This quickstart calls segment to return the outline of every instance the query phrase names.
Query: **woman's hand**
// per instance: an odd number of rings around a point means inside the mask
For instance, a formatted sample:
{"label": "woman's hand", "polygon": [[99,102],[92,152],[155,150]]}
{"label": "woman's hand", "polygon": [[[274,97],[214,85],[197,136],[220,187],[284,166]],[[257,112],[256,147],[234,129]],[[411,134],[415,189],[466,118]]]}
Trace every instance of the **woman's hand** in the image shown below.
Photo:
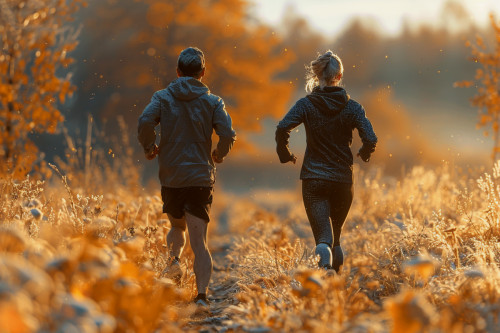
{"label": "woman's hand", "polygon": [[361,148],[357,154],[357,156],[361,158],[364,162],[369,162],[371,155],[371,153],[366,151]]}

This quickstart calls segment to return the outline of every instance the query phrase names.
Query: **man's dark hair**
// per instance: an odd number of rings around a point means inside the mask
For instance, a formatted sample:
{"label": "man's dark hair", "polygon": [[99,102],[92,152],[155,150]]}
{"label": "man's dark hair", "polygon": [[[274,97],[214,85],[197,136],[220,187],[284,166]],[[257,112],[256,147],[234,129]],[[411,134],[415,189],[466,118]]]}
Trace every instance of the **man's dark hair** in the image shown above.
{"label": "man's dark hair", "polygon": [[188,76],[195,77],[199,77],[202,71],[205,67],[205,62],[204,55],[202,51],[196,47],[188,47],[181,52],[179,56],[177,65],[179,70],[181,71],[183,75]]}

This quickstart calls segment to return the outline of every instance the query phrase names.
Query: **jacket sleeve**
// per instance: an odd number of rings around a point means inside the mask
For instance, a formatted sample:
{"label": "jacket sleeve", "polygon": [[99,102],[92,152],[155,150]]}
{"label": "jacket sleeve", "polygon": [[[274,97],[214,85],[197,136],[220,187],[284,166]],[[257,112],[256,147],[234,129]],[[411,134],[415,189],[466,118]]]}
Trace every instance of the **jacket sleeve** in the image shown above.
{"label": "jacket sleeve", "polygon": [[376,145],[378,140],[371,123],[366,116],[364,108],[361,105],[360,107],[354,116],[354,127],[357,128],[358,132],[363,144],[359,152],[363,160],[367,161],[375,150]]}
{"label": "jacket sleeve", "polygon": [[139,118],[138,125],[138,139],[142,146],[146,154],[150,152],[154,147],[156,139],[156,134],[155,127],[159,124],[160,120],[161,108],[161,102],[156,92],[152,98],[150,103],[148,104]]}
{"label": "jacket sleeve", "polygon": [[276,150],[279,157],[281,163],[285,163],[293,160],[294,156],[291,152],[289,148],[289,144],[290,132],[299,125],[304,122],[304,108],[300,107],[297,102],[289,111],[282,120],[278,123],[277,128],[275,135],[276,145]]}
{"label": "jacket sleeve", "polygon": [[232,127],[232,120],[230,116],[225,109],[225,105],[222,99],[219,99],[219,102],[215,109],[214,113],[213,122],[213,127],[216,133],[219,137],[216,150],[217,158],[222,159],[228,154],[236,140],[236,133]]}

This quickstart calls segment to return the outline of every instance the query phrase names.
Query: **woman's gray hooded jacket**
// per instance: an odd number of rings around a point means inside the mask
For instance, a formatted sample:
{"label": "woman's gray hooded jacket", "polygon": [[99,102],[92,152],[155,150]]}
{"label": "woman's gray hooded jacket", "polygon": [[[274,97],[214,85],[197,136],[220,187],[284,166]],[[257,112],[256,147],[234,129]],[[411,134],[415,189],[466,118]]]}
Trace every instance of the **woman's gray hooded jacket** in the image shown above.
{"label": "woman's gray hooded jacket", "polygon": [[212,142],[211,138],[214,129],[219,138],[217,146],[218,159],[224,158],[231,148],[236,138],[236,134],[232,127],[232,121],[225,109],[223,100],[219,97],[210,93],[209,89],[200,81],[191,77],[180,77],[172,82],[167,88],[156,92],[139,118],[138,131],[138,138],[144,149],[145,154],[151,152],[154,147],[156,136],[155,127],[160,123],[159,164],[159,177],[162,186],[175,188],[197,186],[208,187],[213,185],[215,181],[215,166],[211,156]]}
{"label": "woman's gray hooded jacket", "polygon": [[307,141],[307,146],[301,171],[300,179],[320,179],[344,183],[352,183],[352,174],[353,156],[350,148],[352,141],[352,135],[354,128],[358,129],[363,145],[359,152],[362,159],[367,162],[375,148],[377,139],[370,122],[366,117],[363,107],[349,97],[344,89],[340,87],[326,87],[322,89],[316,87],[311,94],[303,98],[299,99],[277,126],[276,134],[277,152],[282,163],[286,163],[294,158],[288,147],[290,131],[302,123],[304,123]]}

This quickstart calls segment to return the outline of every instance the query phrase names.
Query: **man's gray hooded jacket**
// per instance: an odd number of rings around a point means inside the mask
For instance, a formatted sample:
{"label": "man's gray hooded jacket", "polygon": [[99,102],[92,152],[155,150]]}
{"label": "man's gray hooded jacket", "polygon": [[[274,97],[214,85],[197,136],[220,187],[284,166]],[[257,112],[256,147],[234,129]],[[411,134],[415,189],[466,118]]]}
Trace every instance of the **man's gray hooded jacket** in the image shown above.
{"label": "man's gray hooded jacket", "polygon": [[236,138],[236,134],[232,127],[231,118],[225,109],[223,100],[219,97],[210,93],[209,89],[200,81],[191,77],[180,77],[172,82],[167,88],[156,92],[153,96],[150,103],[139,118],[138,133],[138,138],[144,149],[145,154],[153,150],[156,138],[155,126],[160,124],[159,163],[159,177],[162,186],[177,188],[195,186],[209,187],[215,183],[215,166],[211,154],[212,142],[211,138],[214,129],[219,138],[217,146],[217,160],[225,157],[231,148]]}

